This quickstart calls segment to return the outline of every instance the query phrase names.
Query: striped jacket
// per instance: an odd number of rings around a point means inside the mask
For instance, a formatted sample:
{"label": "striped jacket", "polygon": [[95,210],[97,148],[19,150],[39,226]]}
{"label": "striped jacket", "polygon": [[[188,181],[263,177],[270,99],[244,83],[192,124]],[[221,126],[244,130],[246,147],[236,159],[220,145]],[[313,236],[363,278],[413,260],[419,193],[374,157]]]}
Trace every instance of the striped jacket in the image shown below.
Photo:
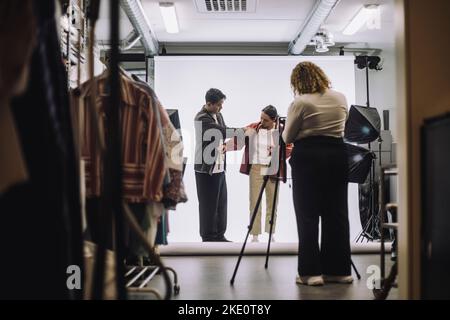
{"label": "striped jacket", "polygon": [[[125,201],[135,203],[151,201],[161,201],[163,196],[163,182],[166,169],[162,144],[162,138],[157,125],[157,120],[151,104],[157,103],[145,90],[141,88],[132,80],[121,74],[120,81],[121,95],[120,108],[120,123],[122,147],[123,191],[123,197]],[[96,84],[96,93],[95,108],[99,116],[100,128],[105,128],[106,108],[109,99],[108,88],[108,78],[104,75],[100,75],[92,81],[88,81],[72,92],[72,104],[80,133],[80,146],[81,158],[85,161],[86,197],[99,197],[102,189],[102,173],[103,167],[101,159],[101,150],[96,138],[97,133],[88,109],[92,107],[91,93],[93,84]],[[105,137],[107,132],[101,131]]]}

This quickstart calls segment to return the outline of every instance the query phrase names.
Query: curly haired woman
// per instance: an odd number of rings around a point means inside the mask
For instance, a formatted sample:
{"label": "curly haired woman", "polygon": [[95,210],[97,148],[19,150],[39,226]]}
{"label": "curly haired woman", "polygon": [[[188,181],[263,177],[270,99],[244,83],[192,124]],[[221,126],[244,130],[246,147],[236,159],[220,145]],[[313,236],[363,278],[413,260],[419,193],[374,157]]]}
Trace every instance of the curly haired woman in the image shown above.
{"label": "curly haired woman", "polygon": [[[299,237],[298,270],[297,283],[309,285],[322,285],[326,282],[352,283],[347,196],[348,168],[346,148],[343,139],[344,128],[347,115],[347,104],[345,96],[341,93],[331,89],[331,83],[321,68],[310,62],[301,62],[293,70],[291,76],[291,84],[295,97],[288,111],[286,126],[283,136],[285,143],[295,143],[290,161],[293,181],[293,197]],[[321,216],[321,248],[318,241],[319,218]]]}

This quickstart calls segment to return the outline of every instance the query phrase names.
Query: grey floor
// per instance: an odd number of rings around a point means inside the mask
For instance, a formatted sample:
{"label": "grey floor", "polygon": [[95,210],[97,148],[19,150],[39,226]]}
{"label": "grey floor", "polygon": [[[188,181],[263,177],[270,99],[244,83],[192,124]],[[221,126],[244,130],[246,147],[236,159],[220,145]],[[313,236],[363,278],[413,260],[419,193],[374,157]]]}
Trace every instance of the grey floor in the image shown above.
{"label": "grey floor", "polygon": [[[373,300],[372,292],[367,285],[367,281],[371,273],[367,273],[369,266],[379,266],[380,258],[378,254],[358,254],[351,257],[362,277],[361,280],[357,280],[354,273],[355,282],[351,285],[335,284],[327,284],[322,287],[313,287],[295,284],[297,260],[296,255],[270,255],[269,268],[264,269],[265,256],[244,256],[237,274],[234,286],[230,286],[230,281],[238,256],[171,256],[163,257],[164,263],[177,271],[179,279],[180,291],[179,295],[173,297],[174,300],[290,300],[329,299],[338,300],[342,299]],[[163,292],[161,277],[157,276],[150,282],[150,287],[156,287],[158,291]],[[152,299],[148,294],[132,294],[130,299]],[[392,288],[388,299],[397,299],[399,290]],[[389,268],[392,263],[387,255],[386,264]]]}

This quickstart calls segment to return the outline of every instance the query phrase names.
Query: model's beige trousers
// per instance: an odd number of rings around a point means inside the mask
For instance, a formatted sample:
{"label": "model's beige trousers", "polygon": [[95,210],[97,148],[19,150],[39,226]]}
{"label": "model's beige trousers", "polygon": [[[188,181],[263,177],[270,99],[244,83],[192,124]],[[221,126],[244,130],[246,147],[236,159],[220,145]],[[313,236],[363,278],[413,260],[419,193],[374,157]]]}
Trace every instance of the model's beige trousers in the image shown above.
{"label": "model's beige trousers", "polygon": [[[250,220],[257,202],[258,196],[264,181],[264,177],[261,173],[262,171],[261,169],[267,168],[267,166],[256,164],[252,164],[250,172]],[[272,213],[272,209],[274,197],[276,180],[269,178],[265,189],[266,201],[266,205],[265,232],[270,233],[270,221]],[[262,199],[251,231],[251,235],[257,235],[261,234],[261,225]],[[278,194],[277,196],[277,200],[275,204],[275,211],[274,216],[272,233],[275,233],[276,210],[278,203]]]}

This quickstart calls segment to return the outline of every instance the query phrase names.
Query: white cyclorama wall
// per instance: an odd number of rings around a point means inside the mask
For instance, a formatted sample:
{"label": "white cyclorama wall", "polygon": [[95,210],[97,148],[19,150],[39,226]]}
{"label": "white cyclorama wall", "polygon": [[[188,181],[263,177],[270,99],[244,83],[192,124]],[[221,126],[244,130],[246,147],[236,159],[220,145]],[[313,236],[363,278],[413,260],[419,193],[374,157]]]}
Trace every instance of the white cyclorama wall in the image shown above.
{"label": "white cyclorama wall", "polygon": [[[321,66],[331,80],[333,88],[344,93],[350,106],[355,103],[355,77],[354,58],[345,56],[333,57],[310,57],[222,56],[179,56],[177,57],[155,57],[155,91],[166,109],[178,109],[179,113],[185,150],[185,155],[188,159],[184,180],[189,200],[186,204],[179,204],[176,211],[169,213],[170,224],[169,242],[191,242],[200,241],[198,203],[194,171],[193,167],[195,142],[194,117],[204,104],[206,91],[210,88],[219,88],[227,97],[222,111],[227,127],[243,127],[253,122],[259,121],[261,109],[270,104],[275,106],[281,116],[286,116],[288,108],[294,97],[290,85],[290,76],[292,70],[298,62],[308,60]],[[249,221],[249,177],[238,172],[242,156],[241,152],[227,153],[228,223],[226,238],[235,241],[244,241]],[[297,242],[298,238],[292,196],[291,179],[285,184],[280,184],[279,193],[278,218],[275,233],[276,241],[281,242]],[[349,215],[351,240],[355,239],[361,229],[359,214],[357,184],[349,184]],[[289,164],[287,177],[291,177]]]}

